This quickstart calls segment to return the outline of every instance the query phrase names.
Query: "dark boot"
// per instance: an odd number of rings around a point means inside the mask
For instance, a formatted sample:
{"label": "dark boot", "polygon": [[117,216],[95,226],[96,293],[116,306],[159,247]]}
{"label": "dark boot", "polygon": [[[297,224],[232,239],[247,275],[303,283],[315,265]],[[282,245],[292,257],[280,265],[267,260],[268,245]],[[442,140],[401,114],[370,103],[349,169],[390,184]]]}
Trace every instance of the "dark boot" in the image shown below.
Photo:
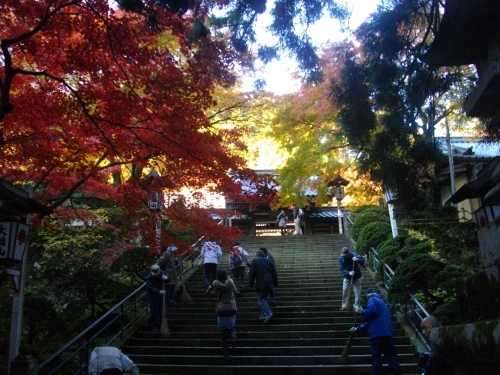
{"label": "dark boot", "polygon": [[229,349],[230,341],[228,340],[221,340],[221,343],[222,353],[225,358],[230,357]]}
{"label": "dark boot", "polygon": [[229,329],[225,329],[223,330],[222,331],[222,335],[221,346],[224,357],[228,357],[230,356],[229,351],[230,340],[231,334]]}
{"label": "dark boot", "polygon": [[230,332],[230,343],[233,348],[237,346],[237,333],[235,329],[233,327]]}

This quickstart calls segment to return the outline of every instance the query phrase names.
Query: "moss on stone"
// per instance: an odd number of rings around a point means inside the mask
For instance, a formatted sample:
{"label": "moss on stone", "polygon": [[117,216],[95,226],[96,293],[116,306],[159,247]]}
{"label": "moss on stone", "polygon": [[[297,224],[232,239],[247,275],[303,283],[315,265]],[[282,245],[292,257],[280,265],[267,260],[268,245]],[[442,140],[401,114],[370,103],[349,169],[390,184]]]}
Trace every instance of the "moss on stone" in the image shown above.
{"label": "moss on stone", "polygon": [[475,361],[496,363],[500,363],[500,320],[493,320],[466,324],[442,327],[433,331],[431,337],[432,346],[438,355],[451,359],[456,363],[471,361]]}
{"label": "moss on stone", "polygon": [[456,280],[456,284],[455,288],[459,307],[461,321],[466,322],[473,322],[500,318],[500,268],[498,264],[495,267],[485,270],[465,279]]}

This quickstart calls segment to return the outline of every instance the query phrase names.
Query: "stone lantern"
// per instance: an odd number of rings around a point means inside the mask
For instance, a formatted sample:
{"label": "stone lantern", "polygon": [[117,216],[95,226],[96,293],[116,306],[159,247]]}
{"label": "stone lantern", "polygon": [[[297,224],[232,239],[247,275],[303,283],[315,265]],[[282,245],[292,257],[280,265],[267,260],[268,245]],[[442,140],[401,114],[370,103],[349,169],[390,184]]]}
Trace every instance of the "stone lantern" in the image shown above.
{"label": "stone lantern", "polygon": [[[151,212],[156,216],[155,229],[155,250],[158,255],[161,253],[161,212],[163,208],[163,192],[159,189],[153,189],[149,194],[148,203],[148,207]],[[147,179],[151,185],[155,179],[161,179],[161,176],[154,169],[148,174]]]}
{"label": "stone lantern", "polygon": [[9,360],[8,365],[10,374],[10,366],[14,359],[18,356],[21,343],[22,320],[24,300],[24,292],[26,261],[27,259],[26,253],[28,240],[30,217],[31,213],[49,214],[50,210],[38,202],[31,198],[31,193],[12,184],[4,179],[0,179],[0,263],[6,264],[6,271],[12,278],[14,285],[9,346]]}

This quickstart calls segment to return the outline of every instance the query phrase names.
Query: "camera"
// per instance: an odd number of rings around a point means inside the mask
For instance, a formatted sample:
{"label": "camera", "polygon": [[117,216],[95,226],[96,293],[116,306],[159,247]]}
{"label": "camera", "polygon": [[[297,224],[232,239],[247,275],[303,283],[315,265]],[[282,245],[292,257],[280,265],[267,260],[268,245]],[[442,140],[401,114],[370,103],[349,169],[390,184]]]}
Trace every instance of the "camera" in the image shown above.
{"label": "camera", "polygon": [[424,359],[428,359],[430,355],[430,353],[428,352],[415,352],[414,355],[417,359],[421,360]]}
{"label": "camera", "polygon": [[427,363],[430,356],[430,353],[428,352],[415,352],[414,355],[418,360],[418,367],[422,370],[424,369]]}

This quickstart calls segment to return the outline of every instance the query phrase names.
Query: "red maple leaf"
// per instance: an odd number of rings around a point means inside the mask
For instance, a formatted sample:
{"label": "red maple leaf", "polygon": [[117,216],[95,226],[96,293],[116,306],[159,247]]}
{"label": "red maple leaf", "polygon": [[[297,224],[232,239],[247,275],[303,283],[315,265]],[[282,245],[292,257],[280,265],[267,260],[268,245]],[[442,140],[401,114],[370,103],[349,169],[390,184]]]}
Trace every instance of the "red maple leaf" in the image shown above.
{"label": "red maple leaf", "polygon": [[[0,176],[19,183],[29,183],[35,186],[35,198],[53,209],[61,206],[76,193],[96,198],[121,207],[129,212],[130,227],[141,232],[141,236],[152,244],[154,216],[147,208],[147,200],[152,188],[179,191],[183,188],[195,190],[209,185],[216,192],[234,199],[242,198],[251,201],[272,199],[273,192],[257,188],[254,193],[242,190],[242,180],[236,181],[227,171],[241,171],[246,163],[236,154],[238,134],[212,126],[205,111],[216,102],[212,94],[216,85],[227,85],[232,79],[231,69],[237,57],[220,40],[204,37],[193,43],[191,36],[192,14],[181,16],[160,7],[154,9],[154,28],[149,17],[121,12],[111,7],[109,0],[58,0],[47,2],[32,0],[3,1],[0,19],[0,80],[2,88],[0,92]],[[190,211],[200,214],[195,220],[192,215],[175,217],[177,227],[198,226],[220,232],[220,228],[212,228],[213,219],[192,207]],[[161,172],[162,179],[147,187],[143,184],[146,174],[153,168]],[[244,176],[257,180],[248,170]],[[173,210],[163,213],[169,216],[177,211]],[[234,236],[234,229],[224,229]]]}

